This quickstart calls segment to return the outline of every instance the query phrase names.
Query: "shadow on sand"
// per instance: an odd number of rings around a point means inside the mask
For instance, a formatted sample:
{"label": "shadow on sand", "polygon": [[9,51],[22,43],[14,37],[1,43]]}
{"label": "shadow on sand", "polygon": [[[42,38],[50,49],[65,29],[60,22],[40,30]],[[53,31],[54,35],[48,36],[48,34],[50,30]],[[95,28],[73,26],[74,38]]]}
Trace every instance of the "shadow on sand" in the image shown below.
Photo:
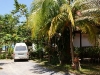
{"label": "shadow on sand", "polygon": [[[34,68],[29,70],[33,72],[32,73],[40,74],[44,74],[45,73],[47,75],[50,74],[48,75],[55,75],[53,74],[60,75],[70,75],[67,71],[66,73],[62,73],[59,71],[55,71],[51,69],[49,69],[41,65],[36,64],[36,65],[32,67]],[[47,73],[48,73],[48,74],[47,74]]]}

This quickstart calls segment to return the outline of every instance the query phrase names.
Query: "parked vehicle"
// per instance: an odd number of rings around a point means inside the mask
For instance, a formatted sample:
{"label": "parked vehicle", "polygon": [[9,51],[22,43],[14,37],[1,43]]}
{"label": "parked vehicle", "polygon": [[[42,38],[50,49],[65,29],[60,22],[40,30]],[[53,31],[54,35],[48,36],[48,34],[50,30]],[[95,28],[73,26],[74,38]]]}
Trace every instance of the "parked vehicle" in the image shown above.
{"label": "parked vehicle", "polygon": [[16,43],[14,48],[13,57],[15,62],[17,58],[18,59],[27,59],[28,60],[29,59],[29,55],[27,45],[24,43]]}

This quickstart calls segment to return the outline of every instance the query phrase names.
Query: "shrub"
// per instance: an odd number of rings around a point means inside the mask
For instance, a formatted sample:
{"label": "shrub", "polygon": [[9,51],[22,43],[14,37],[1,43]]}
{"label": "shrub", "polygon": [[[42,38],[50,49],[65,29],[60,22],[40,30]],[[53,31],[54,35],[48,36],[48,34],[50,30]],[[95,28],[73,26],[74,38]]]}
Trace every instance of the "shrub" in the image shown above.
{"label": "shrub", "polygon": [[79,54],[79,57],[84,57],[93,58],[100,57],[100,47],[94,46],[88,46],[90,47],[86,47],[78,48],[80,47],[75,47],[74,50],[75,53]]}
{"label": "shrub", "polygon": [[0,59],[6,59],[6,53],[2,53],[1,55],[0,53]]}

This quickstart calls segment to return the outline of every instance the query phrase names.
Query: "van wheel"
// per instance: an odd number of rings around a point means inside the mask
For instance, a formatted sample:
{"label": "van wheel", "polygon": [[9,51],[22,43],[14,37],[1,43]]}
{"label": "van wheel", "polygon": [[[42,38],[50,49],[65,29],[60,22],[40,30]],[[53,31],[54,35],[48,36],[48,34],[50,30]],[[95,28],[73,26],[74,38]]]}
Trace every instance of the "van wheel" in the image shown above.
{"label": "van wheel", "polygon": [[28,59],[25,60],[28,61]]}

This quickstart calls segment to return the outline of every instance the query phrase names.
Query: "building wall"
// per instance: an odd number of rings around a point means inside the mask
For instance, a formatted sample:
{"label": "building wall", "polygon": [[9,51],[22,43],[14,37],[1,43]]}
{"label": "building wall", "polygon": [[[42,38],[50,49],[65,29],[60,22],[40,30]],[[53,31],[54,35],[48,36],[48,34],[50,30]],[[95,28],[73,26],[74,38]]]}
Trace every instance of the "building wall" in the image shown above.
{"label": "building wall", "polygon": [[80,34],[75,34],[74,40],[73,41],[73,45],[76,47],[80,47]]}
{"label": "building wall", "polygon": [[[88,35],[86,34],[82,34],[82,47],[87,46],[94,46],[89,42],[88,38]],[[80,47],[80,34],[78,33],[76,33],[73,41],[74,47]]]}

